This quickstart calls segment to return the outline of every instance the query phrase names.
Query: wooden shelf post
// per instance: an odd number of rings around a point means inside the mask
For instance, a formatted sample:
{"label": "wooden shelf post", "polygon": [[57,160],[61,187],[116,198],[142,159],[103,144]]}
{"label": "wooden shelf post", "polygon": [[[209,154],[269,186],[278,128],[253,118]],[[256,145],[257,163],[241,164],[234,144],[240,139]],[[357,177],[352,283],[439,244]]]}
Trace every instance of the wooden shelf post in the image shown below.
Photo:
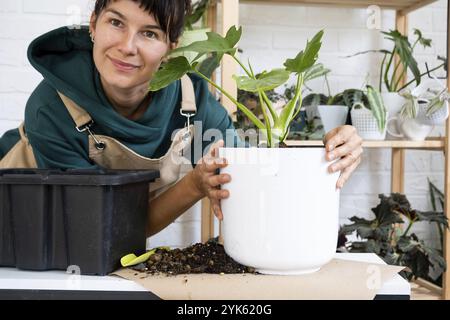
{"label": "wooden shelf post", "polygon": [[[444,213],[446,217],[450,220],[450,118],[446,120],[445,141],[444,158],[445,170],[444,193]],[[450,266],[450,231],[447,229],[444,234],[444,241],[443,248],[444,258],[447,264],[447,271]],[[444,273],[443,280],[443,298],[449,301],[450,297],[450,276],[448,271]],[[447,55],[450,54],[450,37],[449,33],[450,27],[450,0],[447,3]],[[450,78],[447,70],[447,72],[447,86],[450,91]],[[450,64],[450,60],[448,56],[447,57],[447,69],[449,71]]]}

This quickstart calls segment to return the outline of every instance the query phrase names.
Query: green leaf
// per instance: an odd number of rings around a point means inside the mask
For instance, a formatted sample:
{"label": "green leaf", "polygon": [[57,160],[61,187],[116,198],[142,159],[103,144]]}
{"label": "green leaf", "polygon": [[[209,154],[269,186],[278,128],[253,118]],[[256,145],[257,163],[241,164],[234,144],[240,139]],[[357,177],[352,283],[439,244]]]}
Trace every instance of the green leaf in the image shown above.
{"label": "green leaf", "polygon": [[395,50],[398,54],[405,68],[409,68],[413,75],[415,79],[417,84],[419,84],[421,76],[418,66],[417,62],[414,58],[412,54],[412,49],[407,37],[403,35],[397,30],[392,30],[389,32],[381,32],[387,36],[386,39],[393,41],[395,45]]}
{"label": "green leaf", "polygon": [[436,223],[441,224],[448,228],[448,220],[446,216],[441,212],[430,211],[424,212],[415,210],[419,221],[438,222]]}
{"label": "green leaf", "polygon": [[238,30],[235,26],[232,26],[227,32],[226,36],[225,37],[228,43],[229,47],[233,48],[237,45],[241,38],[242,34],[242,28],[241,26]]}
{"label": "green leaf", "polygon": [[192,69],[188,61],[185,56],[181,56],[169,60],[168,62],[163,64],[160,69],[154,74],[150,83],[149,91],[157,91],[168,86],[173,82],[179,79],[184,75]]}
{"label": "green leaf", "polygon": [[329,69],[325,68],[323,64],[319,63],[317,63],[305,71],[304,81],[306,82],[326,75],[330,73],[332,71]]}
{"label": "green leaf", "polygon": [[234,55],[236,51],[235,45],[237,44],[240,39],[242,32],[242,26],[238,29],[233,25],[228,31],[225,38],[217,33],[213,32],[208,32],[207,34],[208,40],[198,41],[193,43],[187,46],[178,48],[172,51],[171,53],[192,52],[197,52],[198,54],[194,61],[206,54],[214,53],[218,53]]}
{"label": "green leaf", "polygon": [[319,105],[323,105],[327,104],[328,98],[328,97],[323,94],[320,94],[312,93],[303,98],[302,105],[303,106],[311,106],[316,107]]}
{"label": "green leaf", "polygon": [[275,69],[267,73],[265,72],[257,75],[256,80],[246,76],[233,76],[237,84],[238,88],[245,91],[250,92],[266,91],[274,89],[280,86],[289,80],[290,73],[283,69]]}
{"label": "green leaf", "polygon": [[386,123],[387,117],[387,111],[382,99],[381,94],[371,86],[367,86],[367,95],[369,102],[370,109],[373,115],[377,122],[380,133],[384,131]]}
{"label": "green leaf", "polygon": [[432,41],[431,39],[424,38],[421,31],[418,29],[414,29],[414,33],[417,37],[420,44],[425,48],[427,47],[431,47]]}
{"label": "green leaf", "polygon": [[287,59],[284,64],[284,65],[288,71],[299,74],[304,72],[315,64],[318,58],[318,54],[322,44],[321,41],[324,33],[323,29],[314,36],[312,40],[307,42],[306,48],[302,51],[293,59]]}

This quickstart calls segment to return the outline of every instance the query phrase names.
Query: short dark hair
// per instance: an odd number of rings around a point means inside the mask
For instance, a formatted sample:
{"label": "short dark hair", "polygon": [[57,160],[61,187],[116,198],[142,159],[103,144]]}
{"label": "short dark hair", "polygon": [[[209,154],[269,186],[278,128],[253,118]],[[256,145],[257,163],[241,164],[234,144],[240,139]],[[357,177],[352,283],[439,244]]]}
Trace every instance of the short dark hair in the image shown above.
{"label": "short dark hair", "polygon": [[[191,0],[130,0],[139,3],[139,7],[153,15],[163,30],[165,31],[171,42],[176,42],[183,32],[185,21],[185,16],[191,13]],[[107,7],[108,3],[115,0],[96,0],[94,11],[95,16],[98,17],[103,10]]]}

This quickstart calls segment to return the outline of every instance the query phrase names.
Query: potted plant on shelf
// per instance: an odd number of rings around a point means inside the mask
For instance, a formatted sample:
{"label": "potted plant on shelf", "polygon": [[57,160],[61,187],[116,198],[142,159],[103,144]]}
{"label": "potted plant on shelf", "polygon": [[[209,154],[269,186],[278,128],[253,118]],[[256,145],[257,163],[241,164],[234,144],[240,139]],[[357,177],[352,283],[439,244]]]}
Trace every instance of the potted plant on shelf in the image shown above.
{"label": "potted plant on shelf", "polygon": [[[388,114],[380,93],[374,88],[368,85],[366,92],[356,89],[348,90],[346,95],[350,95],[351,99],[345,99],[351,103],[351,117],[352,125],[354,125],[361,137],[366,140],[384,140],[386,135],[386,125]],[[345,96],[346,91],[344,91]]]}
{"label": "potted plant on shelf", "polygon": [[[398,30],[390,30],[389,32],[381,31],[385,38],[393,42],[393,46],[391,50],[384,49],[380,50],[370,50],[358,53],[352,56],[362,54],[375,52],[384,54],[380,66],[380,72],[378,84],[378,90],[382,93],[382,98],[386,106],[390,116],[396,116],[404,104],[404,98],[397,93],[401,90],[408,87],[414,83],[419,85],[422,77],[445,66],[445,61],[441,64],[425,72],[421,72],[417,62],[413,55],[415,49],[419,44],[426,48],[431,46],[431,39],[424,38],[420,30],[414,28],[415,41],[411,44],[407,36],[402,35]],[[408,71],[413,75],[413,79],[402,86],[402,82]],[[398,57],[398,62],[395,62],[395,57]],[[439,60],[445,60],[444,58],[438,57]],[[384,87],[385,91],[382,90]]]}
{"label": "potted plant on shelf", "polygon": [[[234,78],[239,89],[258,94],[263,114],[263,122],[230,94],[199,71],[197,61],[190,62],[183,56],[169,60],[154,76],[150,85],[150,90],[157,90],[164,87],[188,73],[195,73],[219,90],[235,104],[255,125],[266,140],[267,148],[239,148],[229,147],[219,149],[220,157],[227,159],[228,165],[223,171],[230,174],[234,179],[226,185],[231,197],[222,201],[224,246],[227,253],[237,262],[256,268],[260,273],[297,274],[315,271],[332,259],[335,253],[338,231],[339,191],[335,188],[339,173],[330,174],[327,169],[329,164],[325,161],[325,149],[321,147],[293,148],[276,148],[282,145],[289,133],[290,123],[300,112],[303,84],[314,75],[323,32],[318,32],[294,58],[286,60],[283,67],[263,72],[256,76],[250,63],[246,67],[236,56],[236,46],[240,39],[242,30],[232,26],[224,37],[212,32],[208,33],[208,39],[174,50],[179,52],[190,51],[197,53],[196,59],[208,54],[216,54],[220,60],[225,54],[232,57],[244,70],[245,75],[235,75]],[[296,81],[295,93],[278,115],[266,93],[285,84],[292,75]],[[294,188],[287,188],[294,181],[309,181],[299,184]]]}
{"label": "potted plant on shelf", "polygon": [[424,140],[433,129],[435,125],[439,125],[444,124],[449,115],[449,111],[448,102],[450,98],[447,88],[436,79],[432,80],[430,79],[423,82],[413,90],[405,89],[400,94],[405,98],[405,102],[400,112],[401,113],[389,121],[394,122],[394,126],[389,126],[389,130],[390,134],[396,137],[419,141]]}

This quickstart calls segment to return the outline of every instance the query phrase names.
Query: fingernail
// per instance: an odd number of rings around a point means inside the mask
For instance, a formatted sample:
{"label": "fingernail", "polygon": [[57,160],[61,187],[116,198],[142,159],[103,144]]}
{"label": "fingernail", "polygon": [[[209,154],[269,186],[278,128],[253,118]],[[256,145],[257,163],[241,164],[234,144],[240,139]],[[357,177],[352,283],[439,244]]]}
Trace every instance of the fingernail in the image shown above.
{"label": "fingernail", "polygon": [[334,145],[330,144],[328,147],[329,152],[330,151],[334,150]]}
{"label": "fingernail", "polygon": [[330,160],[334,160],[335,158],[335,154],[333,153],[329,153],[329,158]]}

